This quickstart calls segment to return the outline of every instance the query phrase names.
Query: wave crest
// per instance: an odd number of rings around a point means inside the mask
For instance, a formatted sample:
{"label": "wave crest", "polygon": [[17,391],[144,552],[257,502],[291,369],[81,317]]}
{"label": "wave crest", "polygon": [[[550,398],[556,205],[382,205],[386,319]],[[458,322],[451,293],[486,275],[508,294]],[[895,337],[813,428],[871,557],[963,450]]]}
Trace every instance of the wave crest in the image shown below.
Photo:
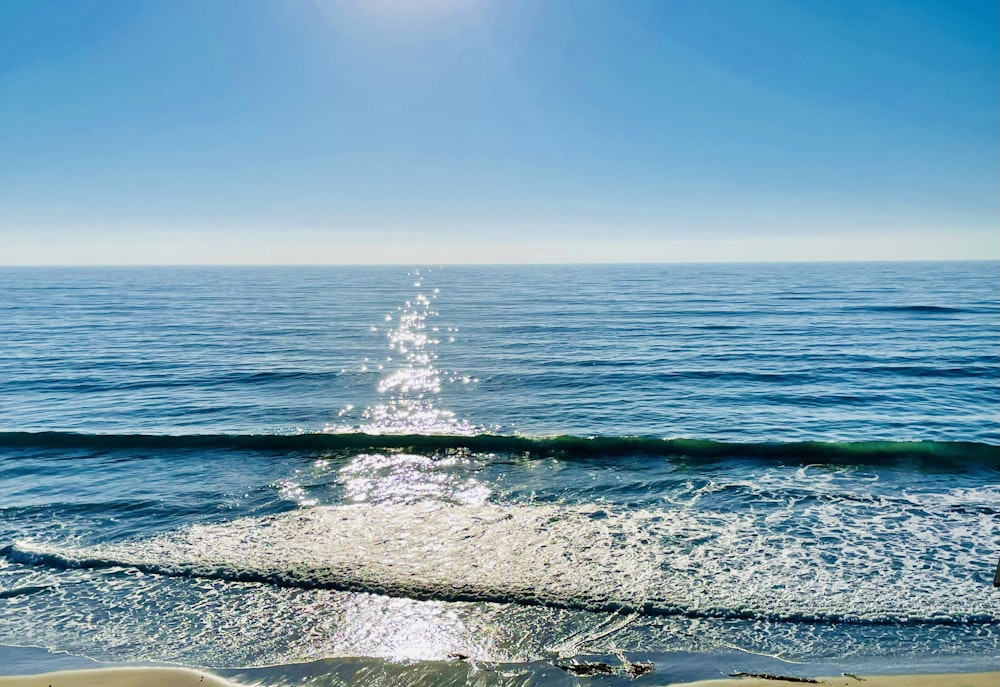
{"label": "wave crest", "polygon": [[459,449],[487,452],[591,458],[637,455],[707,460],[749,458],[809,463],[848,464],[879,464],[903,461],[939,466],[1000,468],[1000,446],[971,442],[912,441],[806,442],[780,442],[746,443],[691,439],[665,439],[629,436],[613,437],[580,437],[574,436],[534,437],[488,434],[459,435],[328,433],[234,435],[86,434],[67,432],[0,432],[0,447],[21,448],[48,448],[192,450],[206,449],[276,451],[353,451],[401,449],[417,453]]}

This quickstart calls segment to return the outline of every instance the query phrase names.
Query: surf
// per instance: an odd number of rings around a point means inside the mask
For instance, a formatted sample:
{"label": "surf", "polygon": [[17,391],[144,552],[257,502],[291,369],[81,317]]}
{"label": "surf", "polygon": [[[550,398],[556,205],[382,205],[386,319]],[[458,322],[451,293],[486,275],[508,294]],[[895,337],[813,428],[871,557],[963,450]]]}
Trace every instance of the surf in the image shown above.
{"label": "surf", "polygon": [[[66,569],[132,569],[148,574],[256,583],[303,589],[329,589],[419,600],[504,603],[606,613],[819,623],[959,625],[970,623],[1000,624],[1000,614],[976,577],[960,578],[960,569],[975,559],[947,530],[945,521],[930,515],[907,525],[920,536],[900,531],[895,524],[836,523],[844,511],[831,508],[814,520],[817,534],[791,533],[771,515],[681,508],[629,509],[601,505],[525,504],[456,505],[420,500],[416,502],[303,508],[288,512],[187,527],[153,537],[84,547],[21,541],[0,549],[0,555],[18,564]],[[937,555],[929,559],[921,543],[928,535],[937,538]]]}

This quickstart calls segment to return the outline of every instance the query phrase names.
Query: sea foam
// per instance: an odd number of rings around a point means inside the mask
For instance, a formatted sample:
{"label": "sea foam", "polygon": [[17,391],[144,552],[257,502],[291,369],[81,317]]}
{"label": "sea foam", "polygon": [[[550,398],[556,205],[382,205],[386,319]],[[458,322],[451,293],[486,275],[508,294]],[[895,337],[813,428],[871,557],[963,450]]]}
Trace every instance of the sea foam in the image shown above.
{"label": "sea foam", "polygon": [[90,547],[57,546],[20,542],[3,551],[16,562],[71,568],[129,567],[153,574],[260,582],[281,586],[364,592],[417,599],[500,602],[606,612],[622,611],[651,615],[858,623],[1000,623],[995,594],[969,568],[983,567],[967,541],[975,538],[1000,547],[1000,527],[990,518],[969,512],[957,530],[954,509],[945,518],[934,515],[939,509],[896,508],[873,502],[858,518],[840,504],[818,500],[801,507],[762,512],[716,512],[683,508],[623,510],[593,505],[458,505],[433,502],[304,508],[281,514],[190,526],[164,535]]}

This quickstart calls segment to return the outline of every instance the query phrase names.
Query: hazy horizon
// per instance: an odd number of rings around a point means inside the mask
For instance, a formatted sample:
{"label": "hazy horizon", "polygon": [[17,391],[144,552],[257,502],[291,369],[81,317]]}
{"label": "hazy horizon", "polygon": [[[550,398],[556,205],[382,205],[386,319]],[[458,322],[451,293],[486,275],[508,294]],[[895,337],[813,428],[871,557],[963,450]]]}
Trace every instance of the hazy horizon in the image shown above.
{"label": "hazy horizon", "polygon": [[884,264],[947,263],[1000,263],[1000,258],[962,258],[958,259],[901,259],[829,260],[817,259],[809,260],[677,261],[587,262],[495,262],[407,263],[403,262],[389,263],[275,263],[194,263],[96,263],[0,264],[1,269],[118,268],[334,268],[340,267],[359,268],[390,268],[439,269],[451,267],[598,267],[639,266],[756,265],[826,265],[849,264]]}

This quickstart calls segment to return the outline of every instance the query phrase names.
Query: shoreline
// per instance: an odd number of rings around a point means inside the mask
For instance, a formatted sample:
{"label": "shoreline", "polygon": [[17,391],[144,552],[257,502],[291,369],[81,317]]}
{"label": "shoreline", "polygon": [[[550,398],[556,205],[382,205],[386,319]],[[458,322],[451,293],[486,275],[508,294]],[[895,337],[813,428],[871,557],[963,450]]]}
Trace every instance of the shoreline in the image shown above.
{"label": "shoreline", "polygon": [[[0,687],[265,687],[268,682],[233,682],[213,673],[192,668],[139,666],[141,667],[99,667],[50,672],[32,675],[0,676]],[[864,682],[866,687],[993,687],[1000,683],[1000,671],[986,672],[885,675],[849,674],[794,680],[783,679],[779,676],[767,677],[741,677],[680,682],[656,682],[661,687],[773,687],[800,683],[826,685],[830,687],[854,687]]]}
{"label": "shoreline", "polygon": [[[556,669],[557,663],[550,659],[501,664],[462,659],[400,662],[376,657],[339,657],[247,667],[203,667],[196,664],[149,662],[109,662],[35,646],[0,645],[0,687],[276,687],[284,685],[362,684],[383,687],[418,682],[422,685],[464,683],[474,673],[487,680],[482,684],[494,684],[487,674],[507,674],[511,670],[533,676],[536,685],[556,687],[577,687],[598,682]],[[828,662],[792,665],[782,662],[731,654],[674,653],[632,654],[632,661],[653,662],[655,672],[641,676],[639,683],[651,687],[778,687],[797,684],[817,684],[831,687],[994,687],[1000,684],[1000,656],[978,659],[927,655],[876,661],[859,657]],[[615,667],[624,654],[613,655],[580,655],[562,663]],[[614,684],[632,684],[620,674],[612,679]]]}
{"label": "shoreline", "polygon": [[778,687],[782,685],[805,684],[816,684],[841,687],[854,687],[864,683],[864,687],[994,687],[1000,683],[1000,670],[991,672],[881,675],[855,674],[846,674],[837,677],[827,676],[792,681],[775,678],[740,677],[677,683],[668,683],[662,687]]}

